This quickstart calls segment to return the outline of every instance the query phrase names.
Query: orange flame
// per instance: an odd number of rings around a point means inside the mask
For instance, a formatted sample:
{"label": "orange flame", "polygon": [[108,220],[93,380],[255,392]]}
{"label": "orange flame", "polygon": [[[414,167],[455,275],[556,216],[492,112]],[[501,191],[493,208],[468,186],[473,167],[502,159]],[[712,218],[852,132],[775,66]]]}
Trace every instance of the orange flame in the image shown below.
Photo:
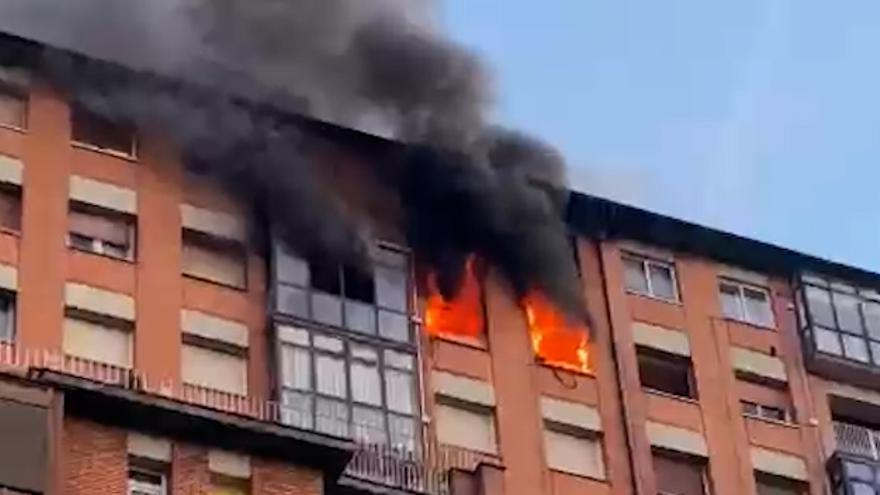
{"label": "orange flame", "polygon": [[471,257],[467,262],[464,280],[462,286],[456,296],[451,300],[446,300],[440,293],[437,287],[435,274],[430,274],[428,278],[429,295],[426,301],[425,326],[430,335],[436,336],[440,335],[476,338],[482,333],[484,326],[484,320],[481,299],[481,289],[474,270],[475,259]]}
{"label": "orange flame", "polygon": [[530,331],[532,345],[535,353],[542,361],[548,364],[587,373],[592,372],[588,342],[588,330],[584,325],[571,323],[560,310],[553,305],[543,294],[533,292],[523,299],[523,305]]}

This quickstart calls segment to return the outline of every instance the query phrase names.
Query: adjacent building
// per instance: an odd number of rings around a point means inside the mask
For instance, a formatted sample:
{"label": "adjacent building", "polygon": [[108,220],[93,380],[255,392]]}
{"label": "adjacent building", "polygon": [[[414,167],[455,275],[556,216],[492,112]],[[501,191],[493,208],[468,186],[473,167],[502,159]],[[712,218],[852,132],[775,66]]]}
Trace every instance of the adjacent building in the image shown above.
{"label": "adjacent building", "polygon": [[[589,328],[572,327],[540,296],[517,301],[490,267],[473,260],[460,297],[448,302],[416,279],[415,255],[407,249],[399,226],[382,224],[372,249],[371,272],[297,256],[276,239],[257,243],[250,234],[255,216],[220,190],[192,179],[161,139],[115,125],[72,105],[21,60],[6,56],[0,74],[0,494],[386,494],[474,495],[675,494],[691,495],[880,494],[880,275],[575,192],[566,211],[585,300],[592,318]],[[304,131],[335,143],[327,165],[351,170],[400,144],[332,126],[304,123]]]}

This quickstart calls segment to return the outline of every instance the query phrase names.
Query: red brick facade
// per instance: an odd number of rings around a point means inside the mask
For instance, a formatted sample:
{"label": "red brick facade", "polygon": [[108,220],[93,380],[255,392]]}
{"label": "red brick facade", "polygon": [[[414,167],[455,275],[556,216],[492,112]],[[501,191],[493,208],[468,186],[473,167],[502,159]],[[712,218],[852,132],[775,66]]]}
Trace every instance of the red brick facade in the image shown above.
{"label": "red brick facade", "polygon": [[317,471],[295,466],[283,464],[276,462],[255,459],[252,463],[252,493],[263,495],[319,495],[323,493],[322,474]]}
{"label": "red brick facade", "polygon": [[62,464],[64,471],[64,495],[91,495],[122,494],[126,491],[127,474],[126,433],[122,430],[111,428],[93,422],[67,418],[63,430]]}

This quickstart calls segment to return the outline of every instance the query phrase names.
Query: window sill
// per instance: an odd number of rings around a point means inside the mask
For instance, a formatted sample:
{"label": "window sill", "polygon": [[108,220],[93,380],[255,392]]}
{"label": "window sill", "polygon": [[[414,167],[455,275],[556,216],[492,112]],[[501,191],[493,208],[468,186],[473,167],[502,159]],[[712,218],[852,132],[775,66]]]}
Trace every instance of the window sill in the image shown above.
{"label": "window sill", "polygon": [[480,339],[446,334],[429,334],[429,338],[439,341],[483,351],[487,351],[488,347],[486,342]]}
{"label": "window sill", "polygon": [[602,483],[608,483],[607,477],[599,477],[581,473],[577,473],[556,468],[548,467],[549,470],[553,473],[560,474],[590,481]]}
{"label": "window sill", "polygon": [[642,390],[647,394],[653,395],[659,397],[666,398],[686,403],[697,405],[699,404],[699,400],[696,398],[681,396],[659,390],[643,387],[642,386]]}
{"label": "window sill", "polygon": [[794,422],[777,420],[766,418],[760,416],[749,414],[743,413],[742,415],[744,418],[756,420],[775,425],[792,429],[799,429],[800,425]]}
{"label": "window sill", "polygon": [[133,163],[138,161],[136,154],[130,154],[100,147],[77,141],[71,141],[71,145],[76,148],[101,154],[120,159]]}
{"label": "window sill", "polygon": [[14,132],[21,134],[27,134],[27,128],[23,127],[16,126],[11,124],[0,123],[0,129],[2,129]]}
{"label": "window sill", "polygon": [[[85,254],[107,259],[128,264],[132,265],[135,264],[134,258],[125,258],[97,252],[74,246],[68,244],[68,248],[72,251]],[[0,232],[2,232],[1,228]]]}
{"label": "window sill", "polygon": [[183,277],[192,280],[207,284],[221,288],[231,290],[242,293],[247,293],[248,289],[246,285],[242,286],[235,285],[219,281],[196,275],[186,273],[182,273]]}
{"label": "window sill", "polygon": [[534,361],[540,366],[548,369],[555,373],[558,372],[565,372],[584,377],[595,377],[595,372],[591,370],[587,371],[580,369],[573,365],[569,365],[561,363],[548,362],[536,356]]}
{"label": "window sill", "polygon": [[638,292],[630,289],[626,289],[626,294],[643,298],[659,302],[677,306],[683,306],[682,300],[678,299],[668,299],[658,296],[650,294]]}

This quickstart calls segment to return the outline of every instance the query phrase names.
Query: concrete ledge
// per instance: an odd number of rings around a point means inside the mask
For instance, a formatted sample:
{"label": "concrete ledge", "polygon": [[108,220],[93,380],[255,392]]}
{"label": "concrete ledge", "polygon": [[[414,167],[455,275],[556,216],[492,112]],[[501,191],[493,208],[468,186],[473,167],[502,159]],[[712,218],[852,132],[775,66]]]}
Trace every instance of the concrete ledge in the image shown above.
{"label": "concrete ledge", "polygon": [[547,397],[540,397],[540,404],[541,413],[544,420],[575,427],[585,430],[598,432],[602,431],[601,417],[597,409],[586,405]]}
{"label": "concrete ledge", "polygon": [[181,329],[185,333],[209,339],[228,343],[241,348],[247,348],[249,339],[248,330],[247,326],[239,322],[218,317],[197,311],[185,309],[181,311]]}
{"label": "concrete ledge", "polygon": [[135,321],[135,303],[133,298],[125,294],[105,290],[77,283],[66,283],[65,288],[65,303],[69,307],[130,321]]}
{"label": "concrete ledge", "polygon": [[800,457],[789,454],[753,446],[752,445],[750,452],[753,468],[758,471],[791,479],[803,481],[808,481],[808,474],[805,461]]}
{"label": "concrete ledge", "polygon": [[652,446],[658,447],[670,450],[703,457],[708,457],[708,449],[705,439],[701,433],[694,431],[651,421],[647,421],[645,425],[647,435]]}
{"label": "concrete ledge", "polygon": [[216,473],[237,478],[246,479],[251,477],[251,464],[249,456],[224,450],[210,449],[208,452],[208,458],[209,470]]}
{"label": "concrete ledge", "polygon": [[0,154],[0,182],[22,186],[23,180],[23,162],[17,158]]}
{"label": "concrete ledge", "polygon": [[69,179],[69,195],[71,200],[93,205],[124,213],[135,215],[137,211],[137,197],[135,191],[104,182],[74,175]]}
{"label": "concrete ledge", "polygon": [[155,437],[134,432],[129,432],[127,439],[127,450],[129,454],[139,457],[165,462],[171,462],[171,442],[166,439]]}
{"label": "concrete ledge", "polygon": [[682,356],[689,357],[691,353],[688,336],[683,332],[641,322],[633,322],[632,327],[632,331],[634,340],[637,345],[643,346]]}
{"label": "concrete ledge", "polygon": [[735,370],[771,379],[772,380],[785,383],[788,381],[784,363],[781,359],[758,352],[739,347],[731,347],[730,354],[732,365]]}
{"label": "concrete ledge", "polygon": [[244,241],[246,229],[243,220],[235,216],[228,214],[200,208],[186,204],[180,205],[182,224],[183,228],[199,231],[223,238]]}
{"label": "concrete ledge", "polygon": [[471,403],[490,407],[494,407],[496,403],[493,385],[486,382],[444,372],[434,371],[432,374],[432,382],[435,393],[441,395]]}

